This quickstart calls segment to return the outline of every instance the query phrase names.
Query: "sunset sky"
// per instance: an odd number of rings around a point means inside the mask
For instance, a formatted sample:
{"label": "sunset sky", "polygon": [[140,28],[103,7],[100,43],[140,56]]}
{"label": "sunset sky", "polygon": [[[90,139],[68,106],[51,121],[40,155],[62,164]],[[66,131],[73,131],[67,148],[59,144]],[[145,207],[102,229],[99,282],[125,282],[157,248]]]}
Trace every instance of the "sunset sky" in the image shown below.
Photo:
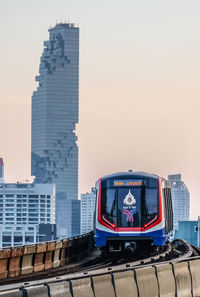
{"label": "sunset sky", "polygon": [[109,173],[131,169],[154,173],[167,178],[168,174],[180,173],[191,193],[191,219],[196,219],[200,212],[199,200],[200,170],[200,33],[200,0],[82,0],[3,0],[0,6],[0,28],[1,35],[0,78],[0,157],[4,157],[6,181],[12,181],[30,179],[31,107],[31,94],[38,87],[34,77],[38,75],[40,59],[43,49],[43,41],[48,39],[48,29],[60,22],[76,22],[80,29],[80,93],[79,122],[77,129],[79,152],[79,193],[89,192],[99,177]]}

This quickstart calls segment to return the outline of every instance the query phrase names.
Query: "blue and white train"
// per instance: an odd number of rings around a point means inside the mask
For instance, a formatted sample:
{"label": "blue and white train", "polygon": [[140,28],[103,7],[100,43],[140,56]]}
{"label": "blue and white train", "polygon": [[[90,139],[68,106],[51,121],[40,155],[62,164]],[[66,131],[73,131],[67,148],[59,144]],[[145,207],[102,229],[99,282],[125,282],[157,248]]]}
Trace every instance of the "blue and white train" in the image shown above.
{"label": "blue and white train", "polygon": [[164,246],[167,239],[173,228],[173,217],[171,193],[170,185],[168,181],[156,175],[140,172],[127,172],[117,173],[100,178],[96,184],[97,194],[96,207],[95,211],[94,236],[96,246],[105,248],[109,251],[121,251],[128,246],[138,246],[142,243],[158,246]]}

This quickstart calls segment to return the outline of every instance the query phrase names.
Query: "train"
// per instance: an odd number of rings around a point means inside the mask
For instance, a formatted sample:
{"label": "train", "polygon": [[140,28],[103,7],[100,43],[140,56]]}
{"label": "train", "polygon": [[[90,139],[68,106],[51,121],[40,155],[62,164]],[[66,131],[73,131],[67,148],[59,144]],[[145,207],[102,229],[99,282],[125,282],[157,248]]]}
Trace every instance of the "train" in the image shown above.
{"label": "train", "polygon": [[171,192],[170,183],[165,179],[156,175],[148,173],[129,170],[128,172],[122,172],[116,173],[102,177],[96,182],[96,204],[94,218],[94,240],[97,247],[101,247],[102,250],[106,250],[110,252],[119,252],[129,248],[133,251],[138,247],[145,246],[163,247],[173,231],[173,214]]}

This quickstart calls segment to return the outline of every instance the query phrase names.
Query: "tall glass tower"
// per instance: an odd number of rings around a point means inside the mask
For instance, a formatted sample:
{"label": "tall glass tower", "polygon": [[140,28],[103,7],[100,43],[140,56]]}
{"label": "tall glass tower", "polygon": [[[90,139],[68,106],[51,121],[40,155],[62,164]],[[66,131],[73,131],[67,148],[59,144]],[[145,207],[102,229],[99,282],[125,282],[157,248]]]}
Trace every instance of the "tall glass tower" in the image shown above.
{"label": "tall glass tower", "polygon": [[35,183],[56,183],[56,213],[57,233],[59,237],[71,235],[69,231],[72,228],[67,220],[68,213],[68,209],[66,201],[78,199],[78,148],[76,142],[77,138],[75,134],[76,125],[78,121],[79,59],[79,29],[73,24],[58,24],[49,30],[49,40],[44,42],[44,49],[41,57],[39,71],[39,76],[36,76],[36,80],[39,84],[37,91],[34,92],[32,98],[32,145],[31,172],[35,179]]}
{"label": "tall glass tower", "polygon": [[188,189],[185,184],[181,179],[181,174],[175,174],[173,175],[169,175],[168,178],[171,184],[172,198],[173,212],[174,220],[174,230],[178,230],[178,221],[189,221],[190,205],[190,194]]}

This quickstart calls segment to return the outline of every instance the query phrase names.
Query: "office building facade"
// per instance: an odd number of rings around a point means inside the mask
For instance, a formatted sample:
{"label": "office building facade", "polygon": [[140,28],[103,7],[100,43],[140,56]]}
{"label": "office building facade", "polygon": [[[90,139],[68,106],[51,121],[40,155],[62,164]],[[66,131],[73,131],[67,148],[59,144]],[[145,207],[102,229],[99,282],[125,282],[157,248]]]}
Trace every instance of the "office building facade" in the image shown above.
{"label": "office building facade", "polygon": [[46,225],[46,224],[55,225],[55,185],[43,184],[14,183],[13,183],[0,183],[0,247],[9,246],[13,246],[31,243],[35,243],[39,241],[39,227],[41,224]]}
{"label": "office building facade", "polygon": [[67,223],[68,227],[69,225],[69,229],[68,233],[69,237],[79,236],[80,234],[80,200],[69,200],[68,198],[67,203],[68,214]]}
{"label": "office building facade", "polygon": [[176,174],[172,175],[169,175],[168,178],[169,182],[170,180],[172,195],[173,214],[174,218],[174,230],[178,230],[178,221],[189,221],[190,215],[190,194],[188,189],[185,184],[181,179],[181,174]]}
{"label": "office building facade", "polygon": [[96,190],[94,189],[92,189],[91,193],[81,194],[81,234],[87,233],[93,230],[94,213],[95,209],[96,199]]}
{"label": "office building facade", "polygon": [[79,29],[73,24],[58,24],[49,30],[49,40],[44,42],[44,48],[39,69],[39,75],[35,78],[39,85],[36,92],[34,92],[32,98],[32,146],[31,169],[36,183],[52,183],[56,184],[56,207],[57,211],[56,215],[57,233],[59,237],[68,237],[71,233],[72,226],[67,217],[68,217],[67,200],[78,200],[78,148],[76,142],[77,138],[75,134],[76,125],[78,122],[78,101],[79,79]]}

